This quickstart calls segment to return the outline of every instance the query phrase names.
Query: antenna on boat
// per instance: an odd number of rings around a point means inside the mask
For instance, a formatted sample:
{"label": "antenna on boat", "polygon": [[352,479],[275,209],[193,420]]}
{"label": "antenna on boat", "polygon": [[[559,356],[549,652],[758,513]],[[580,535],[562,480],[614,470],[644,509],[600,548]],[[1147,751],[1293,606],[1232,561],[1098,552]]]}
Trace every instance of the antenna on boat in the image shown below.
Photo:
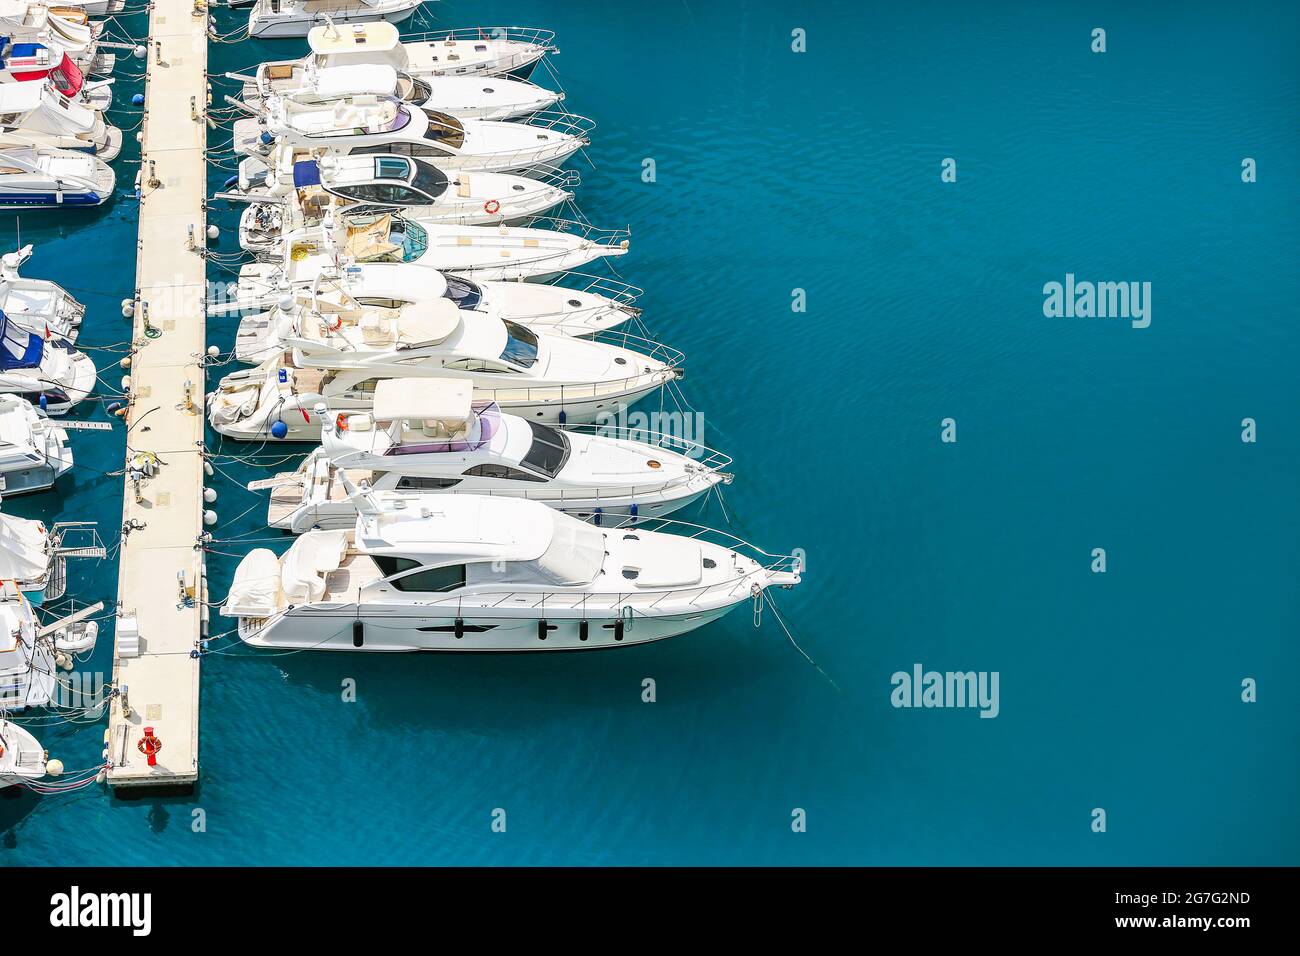
{"label": "antenna on boat", "polygon": [[356,486],[348,476],[344,469],[339,469],[338,475],[345,490],[356,507],[359,514],[366,515],[377,515],[383,513],[378,503],[371,493],[368,487],[364,490]]}

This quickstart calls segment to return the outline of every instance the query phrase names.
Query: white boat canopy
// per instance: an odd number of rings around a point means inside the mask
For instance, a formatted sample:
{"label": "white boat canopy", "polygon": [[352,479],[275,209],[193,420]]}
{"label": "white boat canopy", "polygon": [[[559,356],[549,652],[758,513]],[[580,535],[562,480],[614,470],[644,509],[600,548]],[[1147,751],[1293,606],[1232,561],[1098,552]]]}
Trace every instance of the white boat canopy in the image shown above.
{"label": "white boat canopy", "polygon": [[353,24],[343,27],[332,24],[314,27],[308,32],[308,41],[311,52],[322,56],[363,51],[385,52],[398,47],[401,35],[397,27],[386,20]]}
{"label": "white boat canopy", "polygon": [[373,416],[377,421],[418,420],[464,423],[470,419],[473,383],[466,379],[447,380],[410,378],[381,380],[375,386]]}

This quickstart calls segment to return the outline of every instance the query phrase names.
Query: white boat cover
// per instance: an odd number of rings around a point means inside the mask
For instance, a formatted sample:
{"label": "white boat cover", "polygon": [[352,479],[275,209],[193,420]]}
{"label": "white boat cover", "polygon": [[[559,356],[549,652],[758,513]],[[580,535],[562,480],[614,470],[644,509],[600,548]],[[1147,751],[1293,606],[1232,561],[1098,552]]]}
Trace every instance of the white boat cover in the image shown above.
{"label": "white boat cover", "polygon": [[270,549],[261,548],[250,551],[240,563],[234,576],[227,600],[222,609],[223,616],[264,618],[271,616],[277,610],[281,576],[279,559]]}
{"label": "white boat cover", "polygon": [[470,418],[473,385],[470,380],[411,379],[383,379],[376,384],[374,394],[373,414],[376,421],[417,420],[452,421],[463,423]]}
{"label": "white boat cover", "polygon": [[43,580],[48,564],[48,532],[41,522],[9,515],[0,514],[0,580],[13,580],[22,584]]}

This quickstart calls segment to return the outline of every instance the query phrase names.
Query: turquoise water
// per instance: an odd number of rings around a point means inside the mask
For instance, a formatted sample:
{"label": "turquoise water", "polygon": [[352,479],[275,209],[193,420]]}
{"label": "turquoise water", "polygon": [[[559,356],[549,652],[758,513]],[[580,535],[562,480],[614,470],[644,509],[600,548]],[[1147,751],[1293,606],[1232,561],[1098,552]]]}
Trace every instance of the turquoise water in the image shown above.
{"label": "turquoise water", "polygon": [[[643,5],[461,1],[429,5],[443,26],[514,22],[557,30],[566,106],[599,122],[578,198],[593,222],[634,230],[620,273],[642,287],[648,327],[689,357],[685,395],[705,416],[705,441],[737,459],[725,504],[738,532],[771,551],[806,550],[805,583],[776,597],[804,646],[838,686],[806,664],[769,617],[756,632],[746,609],[680,640],[606,654],[513,657],[260,655],[219,640],[204,665],[202,784],[195,797],[118,802],[94,787],[69,796],[0,800],[4,864],[470,863],[1276,864],[1297,862],[1297,609],[1297,260],[1297,12],[1293,6],[1097,3],[971,5],[736,2]],[[24,271],[68,283],[92,308],[83,342],[109,345],[129,337],[116,303],[131,292],[133,202],[121,198],[105,212],[22,220],[38,254]],[[54,494],[4,502],[15,514],[97,518],[110,533],[120,522],[120,485],[99,475],[120,463],[121,431],[74,435],[81,469]],[[1001,714],[892,708],[890,676],[919,662],[929,669],[999,671]],[[1069,273],[1081,279],[1152,282],[1152,323],[1044,318],[1042,286]],[[268,471],[223,463],[216,550],[241,553],[260,533],[265,507],[237,484]],[[41,732],[70,769],[97,761],[103,723]],[[302,51],[298,40],[214,47],[214,73]],[[112,598],[113,567],[80,569],[85,599]],[[223,595],[236,559],[212,555],[212,595]],[[228,348],[234,320],[216,319],[210,340]],[[1107,29],[1108,53],[1090,53],[1090,30]],[[1245,677],[1259,681],[1259,703],[1239,701]],[[1239,441],[1244,417],[1259,422],[1258,443]],[[940,420],[956,419],[958,442],[940,442]],[[807,30],[808,53],[789,51],[794,27]],[[1245,156],[1258,161],[1259,182],[1240,182]],[[1095,547],[1107,549],[1107,573],[1089,573]],[[943,158],[957,160],[957,183],[940,183]],[[657,680],[658,703],[640,701],[644,677]],[[93,663],[107,671],[112,656],[106,634]],[[491,832],[493,808],[507,810],[507,833]],[[792,809],[807,811],[807,833],[791,832]],[[1107,810],[1107,833],[1089,830],[1096,807]],[[790,311],[794,288],[807,290],[807,312]],[[657,183],[641,181],[642,159],[656,160]],[[207,832],[191,832],[192,808],[206,811]],[[357,702],[340,701],[344,679],[357,681]],[[115,353],[96,353],[116,387]],[[698,520],[726,522],[715,501]],[[135,171],[119,163],[122,192]]]}

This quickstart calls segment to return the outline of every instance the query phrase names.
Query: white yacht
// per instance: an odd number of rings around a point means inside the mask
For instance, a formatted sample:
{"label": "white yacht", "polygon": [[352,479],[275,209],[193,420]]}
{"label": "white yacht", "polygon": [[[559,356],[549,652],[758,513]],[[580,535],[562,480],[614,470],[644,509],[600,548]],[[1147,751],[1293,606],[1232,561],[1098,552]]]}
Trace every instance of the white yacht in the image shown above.
{"label": "white yacht", "polygon": [[265,68],[278,70],[363,64],[386,65],[412,77],[493,76],[514,76],[525,80],[547,53],[557,53],[553,32],[525,27],[486,27],[451,30],[402,38],[399,29],[386,21],[347,24],[330,24],[312,28],[308,35],[309,55],[299,59],[277,61],[265,64]]}
{"label": "white yacht", "polygon": [[521,121],[461,120],[446,113],[414,106],[392,96],[356,92],[323,102],[313,98],[276,94],[265,98],[257,115],[239,119],[233,123],[233,148],[244,155],[266,155],[278,141],[299,148],[326,149],[351,155],[360,152],[391,153],[432,160],[444,172],[455,170],[498,172],[523,171],[540,166],[558,166],[589,142],[594,123],[582,117],[548,111],[536,113]]}
{"label": "white yacht", "polygon": [[568,273],[562,278],[569,286],[538,282],[478,281],[450,273],[413,271],[392,263],[366,263],[315,272],[308,281],[295,276],[293,283],[283,282],[276,267],[248,266],[241,270],[235,304],[243,308],[260,310],[242,317],[235,338],[234,357],[245,364],[259,364],[288,350],[287,341],[301,335],[297,324],[309,313],[337,315],[345,323],[362,323],[368,310],[381,318],[396,319],[404,308],[418,302],[448,299],[462,311],[482,313],[497,319],[513,321],[544,332],[585,338],[613,328],[642,314],[634,304],[642,290],[605,277]]}
{"label": "white yacht", "polygon": [[347,94],[364,93],[390,95],[415,106],[444,112],[463,119],[508,120],[548,109],[563,99],[563,94],[542,88],[524,80],[496,77],[412,75],[387,64],[361,63],[320,67],[309,58],[302,64],[263,64],[252,78],[237,74],[228,74],[229,78],[245,81],[240,100],[247,106],[255,109],[271,95],[293,95],[303,102],[331,100]]}
{"label": "white yacht", "polygon": [[105,161],[86,152],[43,144],[24,134],[0,131],[0,209],[95,207],[111,198],[115,185],[115,172]]}
{"label": "white yacht", "polygon": [[44,776],[48,754],[32,734],[6,718],[0,716],[0,789],[36,780]]}
{"label": "white yacht", "polygon": [[300,533],[315,528],[346,528],[355,524],[356,505],[342,482],[343,473],[384,501],[386,506],[420,507],[430,498],[448,494],[481,494],[521,497],[539,501],[564,512],[600,523],[606,515],[664,516],[695,501],[732,477],[722,471],[732,459],[698,445],[651,433],[636,439],[606,436],[604,428],[560,430],[504,412],[494,403],[473,402],[471,382],[428,379],[389,379],[377,383],[372,411],[344,413],[332,420],[324,408],[316,412],[323,419],[321,445],[296,472],[276,477],[268,513],[268,525]]}
{"label": "white yacht", "polygon": [[33,247],[29,244],[16,251],[0,256],[0,312],[34,332],[47,332],[75,343],[86,308],[59,285],[51,281],[25,278],[19,274],[19,268],[33,255]]}
{"label": "white yacht", "polygon": [[241,561],[220,614],[238,619],[238,636],[251,646],[307,650],[416,651],[484,651],[579,650],[642,644],[686,633],[718,619],[734,607],[759,602],[768,586],[792,587],[801,580],[798,559],[767,554],[731,536],[658,518],[626,528],[600,528],[527,499],[469,495],[444,496],[415,508],[385,507],[372,493],[357,492],[359,517],[352,529],[312,531],[300,536],[281,558],[268,549],[254,549]]}
{"label": "white yacht", "polygon": [[30,603],[11,580],[0,580],[0,711],[14,711],[43,706],[55,697],[57,668],[53,644],[37,639],[38,623]]}
{"label": "white yacht", "polygon": [[57,670],[60,660],[70,661],[71,657],[93,650],[97,635],[97,623],[86,618],[102,610],[102,603],[45,626],[41,626],[29,600],[13,580],[0,580],[0,712],[44,706],[54,699],[58,681]]}
{"label": "white yacht", "polygon": [[0,493],[5,496],[42,491],[52,487],[57,478],[72,468],[73,458],[66,431],[52,423],[29,402],[16,396],[0,394]]}
{"label": "white yacht", "polygon": [[[240,245],[247,251],[264,254],[276,248],[285,232],[320,225],[330,204],[343,209],[403,208],[403,215],[421,223],[463,225],[512,223],[543,214],[571,198],[579,177],[576,171],[551,171],[542,179],[509,174],[466,172],[444,174],[427,161],[392,155],[378,154],[297,160],[287,175],[277,175],[268,183],[270,171],[252,156],[241,163],[240,194],[254,201],[240,217]],[[247,168],[251,163],[262,167],[261,172]]]}
{"label": "white yacht", "polygon": [[605,332],[615,343],[536,332],[517,323],[461,311],[445,298],[408,305],[395,317],[365,310],[357,320],[334,314],[299,322],[297,336],[285,342],[292,350],[291,363],[278,356],[256,368],[227,374],[208,397],[209,420],[216,432],[241,441],[317,441],[322,427],[315,409],[322,403],[334,413],[371,410],[378,381],[391,378],[461,379],[472,382],[477,400],[497,402],[505,411],[538,421],[580,424],[593,423],[604,410],[632,404],[682,376],[682,353],[636,337]]}
{"label": "white yacht", "polygon": [[483,280],[514,280],[553,276],[600,259],[625,256],[630,242],[628,230],[605,230],[583,223],[548,218],[531,220],[531,226],[466,226],[417,220],[412,214],[383,211],[340,211],[335,208],[327,209],[320,225],[298,229],[285,235],[263,257],[269,260],[289,260],[280,268],[305,276],[341,261],[401,264],[419,273],[430,270],[464,273]]}
{"label": "white yacht", "polygon": [[121,152],[122,130],[105,122],[102,112],[88,105],[66,98],[47,82],[0,83],[0,129],[17,131],[44,145],[83,150],[94,153],[105,162],[111,162]]}
{"label": "white yacht", "polygon": [[249,34],[255,38],[307,37],[312,28],[329,22],[338,25],[380,21],[399,23],[410,17],[420,5],[423,0],[258,0],[252,6],[249,18]]}
{"label": "white yacht", "polygon": [[0,312],[0,394],[11,394],[27,399],[52,415],[64,415],[94,391],[98,373],[89,357],[75,349],[64,339],[37,334]]}

